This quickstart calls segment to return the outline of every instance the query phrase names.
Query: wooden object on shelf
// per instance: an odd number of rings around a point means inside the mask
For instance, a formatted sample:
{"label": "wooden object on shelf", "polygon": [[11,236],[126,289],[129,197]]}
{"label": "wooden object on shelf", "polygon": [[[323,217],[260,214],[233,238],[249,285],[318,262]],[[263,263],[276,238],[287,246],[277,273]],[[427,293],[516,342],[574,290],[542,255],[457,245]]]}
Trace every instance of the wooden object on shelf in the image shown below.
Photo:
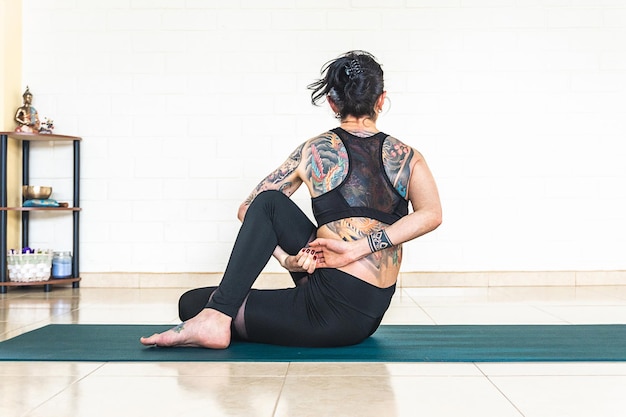
{"label": "wooden object on shelf", "polygon": [[[67,284],[71,283],[74,288],[78,288],[80,279],[79,260],[80,260],[79,241],[80,187],[80,144],[82,138],[73,136],[17,132],[0,132],[0,267],[0,293],[6,293],[7,287],[40,285],[44,287],[44,291],[50,291],[52,285]],[[7,259],[7,227],[9,210],[20,212],[22,219],[22,246],[28,246],[29,232],[29,212],[64,212],[71,213],[73,217],[73,238],[72,277],[59,279],[52,278],[46,281],[28,282],[13,282],[8,280]],[[73,146],[73,201],[70,207],[8,207],[7,163],[8,143],[9,139],[21,141],[22,145],[22,185],[29,185],[30,143],[51,141],[60,142],[71,142]]]}

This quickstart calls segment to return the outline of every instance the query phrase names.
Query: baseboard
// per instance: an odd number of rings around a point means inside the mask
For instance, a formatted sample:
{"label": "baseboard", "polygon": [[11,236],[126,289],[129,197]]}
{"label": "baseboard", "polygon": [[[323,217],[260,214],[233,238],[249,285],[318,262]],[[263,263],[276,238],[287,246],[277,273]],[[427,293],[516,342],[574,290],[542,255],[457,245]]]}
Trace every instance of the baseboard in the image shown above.
{"label": "baseboard", "polygon": [[485,272],[430,272],[402,273],[400,277],[400,286],[407,288],[412,287],[512,287],[535,286],[567,286],[626,285],[626,271],[489,271]]}
{"label": "baseboard", "polygon": [[[408,288],[419,287],[512,287],[535,286],[591,286],[626,285],[626,271],[487,271],[483,272],[407,272],[401,273],[398,282],[398,287]],[[112,272],[110,273],[82,273],[81,287],[136,288],[190,288],[220,284],[222,273],[134,273]],[[263,273],[254,285],[258,288],[282,288],[292,285],[289,275],[285,273]]]}

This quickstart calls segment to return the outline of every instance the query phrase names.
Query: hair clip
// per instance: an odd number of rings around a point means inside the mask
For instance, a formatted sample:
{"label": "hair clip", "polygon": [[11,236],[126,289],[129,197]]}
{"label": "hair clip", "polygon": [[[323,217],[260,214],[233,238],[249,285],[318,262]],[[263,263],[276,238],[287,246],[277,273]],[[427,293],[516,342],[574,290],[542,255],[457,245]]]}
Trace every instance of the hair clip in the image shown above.
{"label": "hair clip", "polygon": [[360,64],[356,59],[352,59],[349,63],[345,65],[345,72],[348,77],[352,80],[358,75],[362,73],[363,73],[363,71]]}

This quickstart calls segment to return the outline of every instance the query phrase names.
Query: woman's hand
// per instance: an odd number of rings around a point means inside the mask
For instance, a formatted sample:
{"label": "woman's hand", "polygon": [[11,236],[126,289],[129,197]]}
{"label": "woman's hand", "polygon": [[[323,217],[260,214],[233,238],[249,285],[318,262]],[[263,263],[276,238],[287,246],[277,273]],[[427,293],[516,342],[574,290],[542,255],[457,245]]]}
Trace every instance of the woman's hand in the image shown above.
{"label": "woman's hand", "polygon": [[318,238],[309,243],[310,248],[315,250],[317,254],[317,266],[325,268],[340,268],[356,261],[369,253],[368,246],[363,247],[360,241],[365,239],[349,242],[343,240],[322,238]]}
{"label": "woman's hand", "polygon": [[297,253],[298,254],[284,256],[280,261],[281,266],[291,272],[306,272],[310,274],[314,272],[317,266],[318,260],[318,256],[313,248],[304,248]]}

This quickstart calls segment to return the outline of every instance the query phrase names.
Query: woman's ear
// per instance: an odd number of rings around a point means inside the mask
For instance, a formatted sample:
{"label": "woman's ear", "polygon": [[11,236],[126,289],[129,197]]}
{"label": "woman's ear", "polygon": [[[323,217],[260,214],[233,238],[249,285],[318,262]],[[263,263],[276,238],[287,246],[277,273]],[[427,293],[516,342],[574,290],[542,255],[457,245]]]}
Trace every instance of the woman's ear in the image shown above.
{"label": "woman's ear", "polygon": [[379,97],[376,102],[376,109],[375,109],[378,113],[382,112],[383,107],[386,97],[386,91],[383,91],[381,95]]}
{"label": "woman's ear", "polygon": [[337,106],[329,95],[328,94],[326,98],[329,105],[334,114],[339,114],[340,112]]}

